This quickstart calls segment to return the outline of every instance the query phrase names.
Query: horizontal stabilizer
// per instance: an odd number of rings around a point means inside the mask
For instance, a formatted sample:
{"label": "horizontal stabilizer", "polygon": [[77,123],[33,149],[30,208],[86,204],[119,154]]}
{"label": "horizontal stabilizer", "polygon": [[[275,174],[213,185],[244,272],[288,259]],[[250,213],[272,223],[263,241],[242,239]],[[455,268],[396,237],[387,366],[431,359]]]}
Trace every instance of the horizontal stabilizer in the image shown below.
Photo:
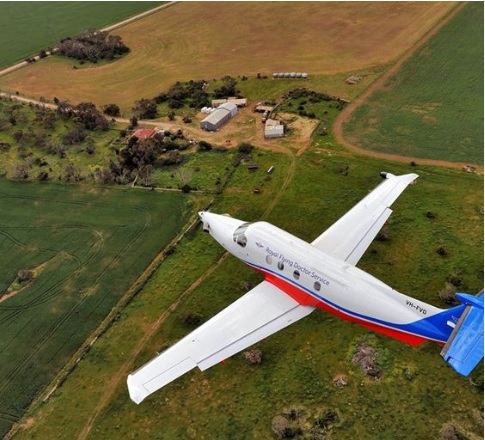
{"label": "horizontal stabilizer", "polygon": [[465,294],[457,294],[458,299],[466,306],[451,335],[443,349],[441,355],[457,372],[467,377],[478,363],[483,359],[484,353],[484,299],[483,290],[476,296]]}

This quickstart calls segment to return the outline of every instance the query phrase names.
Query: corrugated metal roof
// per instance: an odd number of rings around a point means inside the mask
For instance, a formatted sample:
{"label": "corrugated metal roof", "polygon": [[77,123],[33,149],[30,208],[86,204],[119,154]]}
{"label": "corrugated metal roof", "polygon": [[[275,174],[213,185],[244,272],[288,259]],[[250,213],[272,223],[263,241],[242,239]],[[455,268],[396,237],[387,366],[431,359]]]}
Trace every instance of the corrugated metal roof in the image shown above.
{"label": "corrugated metal roof", "polygon": [[265,126],[265,137],[272,137],[283,136],[284,134],[284,127],[283,125],[279,125],[273,126],[275,125]]}
{"label": "corrugated metal roof", "polygon": [[222,109],[220,108],[226,109],[232,113],[235,109],[237,112],[237,105],[231,102],[225,102],[227,103],[221,104],[218,108],[218,109]]}
{"label": "corrugated metal roof", "polygon": [[200,122],[208,122],[212,124],[216,124],[221,120],[229,113],[230,113],[230,110],[225,108],[222,106],[220,106]]}

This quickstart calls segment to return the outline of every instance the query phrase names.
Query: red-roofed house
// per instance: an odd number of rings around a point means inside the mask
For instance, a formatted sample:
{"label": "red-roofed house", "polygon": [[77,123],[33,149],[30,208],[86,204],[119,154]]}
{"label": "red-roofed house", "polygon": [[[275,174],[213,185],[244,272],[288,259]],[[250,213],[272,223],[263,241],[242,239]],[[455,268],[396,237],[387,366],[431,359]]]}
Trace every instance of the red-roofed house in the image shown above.
{"label": "red-roofed house", "polygon": [[158,131],[159,130],[153,129],[147,129],[139,128],[141,129],[137,129],[134,133],[133,136],[135,136],[140,140],[144,140],[148,138],[153,138]]}

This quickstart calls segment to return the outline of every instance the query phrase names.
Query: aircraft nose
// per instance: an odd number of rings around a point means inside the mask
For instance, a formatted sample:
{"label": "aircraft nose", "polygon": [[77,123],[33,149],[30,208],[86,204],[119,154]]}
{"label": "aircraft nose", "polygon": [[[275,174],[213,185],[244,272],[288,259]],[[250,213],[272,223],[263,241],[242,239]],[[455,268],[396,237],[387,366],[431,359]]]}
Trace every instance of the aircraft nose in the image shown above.
{"label": "aircraft nose", "polygon": [[237,227],[244,223],[243,221],[232,218],[225,215],[221,215],[212,213],[206,211],[202,211],[198,213],[198,214],[203,224],[203,230],[206,232],[210,232],[213,237],[220,243],[227,240],[231,241],[233,233]]}
{"label": "aircraft nose", "polygon": [[210,226],[208,222],[206,212],[204,211],[199,211],[198,214],[199,218],[203,225],[203,231],[205,232],[209,232],[210,230]]}

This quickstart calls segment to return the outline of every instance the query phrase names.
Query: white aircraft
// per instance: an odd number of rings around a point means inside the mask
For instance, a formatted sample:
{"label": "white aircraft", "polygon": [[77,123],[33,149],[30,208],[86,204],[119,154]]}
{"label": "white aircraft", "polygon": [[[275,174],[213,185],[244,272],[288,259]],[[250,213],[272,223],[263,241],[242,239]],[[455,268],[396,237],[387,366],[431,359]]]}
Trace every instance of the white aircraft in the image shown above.
{"label": "white aircraft", "polygon": [[204,370],[310,314],[316,307],[328,311],[341,318],[414,345],[430,340],[445,346],[441,354],[458,372],[467,376],[483,356],[483,294],[477,297],[464,294],[457,294],[463,305],[444,310],[402,294],[355,266],[392,212],[389,208],[405,188],[419,176],[415,174],[396,176],[389,173],[380,173],[386,180],[328,229],[310,244],[266,222],[249,223],[226,216],[207,212],[199,212],[204,229],[229,252],[264,275],[265,280],[232,304],[161,354],[127,377],[130,398],[137,404],[154,392],[195,367]]}

